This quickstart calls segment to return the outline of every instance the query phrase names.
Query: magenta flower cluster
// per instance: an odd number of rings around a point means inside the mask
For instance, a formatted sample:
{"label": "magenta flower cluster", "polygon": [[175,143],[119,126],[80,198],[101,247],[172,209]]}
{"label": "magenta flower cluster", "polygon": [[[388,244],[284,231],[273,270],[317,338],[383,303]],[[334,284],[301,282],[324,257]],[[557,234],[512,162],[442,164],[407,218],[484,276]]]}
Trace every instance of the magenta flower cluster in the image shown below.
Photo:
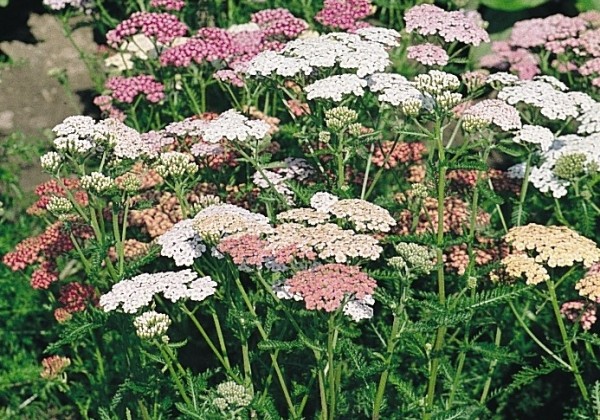
{"label": "magenta flower cluster", "polygon": [[426,4],[413,7],[407,11],[404,17],[406,25],[407,32],[415,32],[423,36],[437,35],[447,42],[453,42],[457,41],[466,44],[476,46],[483,42],[489,42],[489,35],[471,15],[458,11],[449,12],[433,5]]}
{"label": "magenta flower cluster", "polygon": [[107,41],[110,46],[116,48],[127,38],[136,34],[141,33],[163,44],[168,44],[176,38],[186,35],[187,31],[187,26],[174,15],[167,13],[141,12],[135,12],[127,19],[118,24],[116,28],[107,33]]}
{"label": "magenta flower cluster", "polygon": [[104,86],[111,91],[110,96],[116,101],[124,103],[132,103],[139,94],[145,95],[146,101],[153,103],[157,103],[164,99],[164,86],[151,75],[138,75],[140,76],[127,77],[117,76],[109,78]]}
{"label": "magenta flower cluster", "polygon": [[370,0],[325,0],[323,9],[316,14],[315,20],[325,26],[338,30],[351,31],[370,26],[370,25],[362,20],[372,14],[373,10],[373,6]]}
{"label": "magenta flower cluster", "polygon": [[151,0],[150,7],[170,11],[178,11],[182,9],[185,5],[185,0]]}
{"label": "magenta flower cluster", "polygon": [[[280,50],[286,41],[295,38],[308,28],[308,24],[303,20],[295,17],[287,9],[268,9],[256,13],[251,16],[251,21],[257,25],[258,29],[243,30],[239,32],[231,32],[218,28],[203,28],[192,38],[183,44],[169,48],[160,55],[160,62],[164,66],[186,67],[194,63],[199,64],[216,60],[221,60],[234,69],[264,50]],[[224,80],[235,80],[235,84],[239,84],[239,79],[232,78],[231,72],[220,71]]]}

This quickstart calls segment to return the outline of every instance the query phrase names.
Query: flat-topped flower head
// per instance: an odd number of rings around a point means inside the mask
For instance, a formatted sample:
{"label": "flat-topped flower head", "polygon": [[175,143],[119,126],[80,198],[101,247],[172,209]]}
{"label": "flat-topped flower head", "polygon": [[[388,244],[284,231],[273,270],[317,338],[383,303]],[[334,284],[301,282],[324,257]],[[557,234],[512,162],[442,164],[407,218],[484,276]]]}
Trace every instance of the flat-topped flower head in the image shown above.
{"label": "flat-topped flower head", "polygon": [[288,210],[278,214],[276,219],[282,222],[289,222],[306,224],[310,226],[314,226],[320,224],[327,223],[330,219],[331,215],[326,212],[321,211],[310,208],[297,208]]}
{"label": "flat-topped flower head", "polygon": [[594,302],[600,303],[600,274],[587,274],[575,285],[575,289],[578,290],[580,295],[589,299]]}
{"label": "flat-topped flower head", "polygon": [[501,100],[495,99],[486,99],[468,108],[463,114],[463,128],[467,131],[473,131],[493,125],[504,131],[519,130],[522,126],[520,116],[518,110],[513,106]]}
{"label": "flat-topped flower head", "polygon": [[201,238],[216,241],[225,236],[236,234],[250,233],[259,234],[268,232],[272,229],[267,218],[261,214],[253,213],[243,208],[229,204],[217,204],[206,207],[202,210],[194,217],[192,226]]}
{"label": "flat-topped flower head", "polygon": [[372,5],[370,0],[325,0],[323,7],[315,16],[315,20],[325,26],[335,29],[347,31],[352,31],[366,24],[362,20],[369,16],[373,12]]}
{"label": "flat-topped flower head", "polygon": [[187,299],[200,302],[215,293],[217,284],[208,277],[198,278],[198,274],[189,269],[181,271],[171,272],[145,273],[116,283],[109,292],[101,296],[99,304],[106,313],[119,309],[126,313],[134,313],[150,305],[155,295],[161,293],[164,298],[174,302]]}
{"label": "flat-topped flower head", "polygon": [[328,99],[337,102],[341,102],[347,94],[359,97],[363,96],[365,91],[364,89],[367,85],[367,81],[354,74],[345,74],[341,75],[336,75],[318,80],[304,87],[304,90],[307,94],[307,99],[311,100],[318,99]]}
{"label": "flat-topped flower head", "polygon": [[138,33],[142,33],[160,43],[167,44],[174,40],[175,38],[184,36],[188,30],[187,26],[174,15],[167,13],[141,12],[135,12],[127,19],[118,24],[115,28],[107,33],[107,40],[108,44],[117,49],[120,44],[128,38]]}
{"label": "flat-topped flower head", "polygon": [[431,95],[424,93],[416,87],[414,82],[411,82],[402,75],[390,73],[376,73],[369,76],[367,79],[369,90],[378,94],[378,101],[389,104],[395,107],[399,106],[404,114],[411,116],[416,116],[422,109],[429,111],[433,108],[435,103]]}
{"label": "flat-topped flower head", "polygon": [[193,222],[190,218],[177,223],[164,234],[157,238],[157,244],[161,246],[161,255],[172,258],[177,266],[189,266],[193,265],[195,259],[201,256],[206,250],[206,246],[199,235],[193,228]]}
{"label": "flat-topped flower head", "polygon": [[82,188],[88,191],[93,192],[100,194],[107,192],[115,188],[116,186],[114,179],[107,176],[99,172],[92,172],[91,174],[81,177],[80,182]]}
{"label": "flat-topped flower head", "polygon": [[299,272],[285,282],[291,294],[300,296],[304,300],[307,310],[323,310],[327,312],[333,312],[340,308],[346,300],[361,300],[371,296],[375,292],[376,282],[357,267],[340,264],[327,264]]}
{"label": "flat-topped flower head", "polygon": [[389,232],[392,226],[396,226],[396,222],[387,210],[379,206],[364,200],[358,199],[343,199],[332,204],[327,211],[339,219],[344,219],[352,223],[355,229],[360,232],[364,231],[379,232]]}
{"label": "flat-topped flower head", "polygon": [[448,12],[434,5],[424,4],[409,9],[405,14],[404,18],[407,32],[415,32],[423,36],[438,35],[445,41],[449,43],[457,41],[470,45],[476,46],[483,42],[489,42],[489,36],[485,30],[479,26],[478,22],[466,14],[460,11],[456,11]]}
{"label": "flat-topped flower head", "polygon": [[442,48],[436,45],[429,43],[414,45],[407,48],[407,57],[412,60],[414,60],[426,66],[445,66],[449,61],[449,57],[446,51]]}
{"label": "flat-topped flower head", "polygon": [[581,263],[587,267],[600,260],[600,250],[593,241],[580,235],[574,231],[564,226],[544,226],[536,224],[529,225],[512,228],[505,236],[505,240],[519,253],[524,253],[530,256],[536,264],[552,268],[572,266],[576,263]]}
{"label": "flat-topped flower head", "polygon": [[546,127],[534,125],[529,125],[525,124],[513,138],[514,143],[526,143],[538,145],[542,151],[547,152],[554,142],[554,134]]}
{"label": "flat-topped flower head", "polygon": [[[555,138],[549,150],[540,152],[540,163],[532,167],[529,179],[533,186],[544,193],[551,193],[553,197],[558,198],[566,196],[573,177],[575,173],[580,176],[595,172],[600,165],[600,134],[597,133],[586,137],[575,135],[565,135]],[[524,178],[524,164],[520,164],[510,168],[509,175],[515,178]]]}

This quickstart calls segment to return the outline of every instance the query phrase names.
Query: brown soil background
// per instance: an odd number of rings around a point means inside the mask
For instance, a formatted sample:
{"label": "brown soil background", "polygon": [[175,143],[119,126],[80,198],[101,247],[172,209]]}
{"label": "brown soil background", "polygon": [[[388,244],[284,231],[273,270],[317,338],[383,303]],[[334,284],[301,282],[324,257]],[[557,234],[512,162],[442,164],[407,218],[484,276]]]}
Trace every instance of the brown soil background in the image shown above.
{"label": "brown soil background", "polygon": [[[67,116],[85,113],[90,107],[92,85],[87,71],[76,50],[63,35],[62,27],[53,15],[31,12],[31,6],[22,0],[10,0],[15,3],[24,3],[19,6],[5,9],[0,8],[0,40],[0,51],[9,56],[13,64],[2,67],[0,71],[0,140],[12,132],[21,132],[29,138],[38,138],[49,143],[48,131]],[[29,192],[45,177],[36,163],[24,169],[21,178],[22,187]],[[80,47],[88,51],[96,50],[91,28],[79,28],[74,33],[74,39]],[[53,69],[65,69],[73,94],[71,98],[58,81],[47,73]],[[12,28],[2,22],[10,22],[14,19],[22,21],[12,22]]]}

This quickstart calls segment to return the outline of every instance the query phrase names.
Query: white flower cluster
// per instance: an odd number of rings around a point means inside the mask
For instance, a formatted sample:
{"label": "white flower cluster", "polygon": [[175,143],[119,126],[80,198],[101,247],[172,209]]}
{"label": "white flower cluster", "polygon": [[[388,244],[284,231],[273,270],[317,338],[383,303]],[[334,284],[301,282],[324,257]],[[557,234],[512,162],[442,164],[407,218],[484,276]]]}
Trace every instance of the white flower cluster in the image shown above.
{"label": "white flower cluster", "polygon": [[433,99],[429,94],[425,94],[416,88],[414,83],[409,81],[403,75],[388,73],[377,73],[369,76],[367,80],[369,88],[372,92],[379,93],[378,99],[382,102],[387,103],[393,106],[400,106],[403,112],[408,115],[415,115],[419,113],[421,109],[429,110],[433,109],[434,103]]}
{"label": "white flower cluster", "polygon": [[144,313],[134,319],[133,324],[136,330],[136,334],[143,340],[150,340],[156,338],[162,338],[166,333],[171,323],[169,316],[152,310]]}
{"label": "white flower cluster", "polygon": [[82,176],[80,180],[81,187],[86,190],[95,192],[100,194],[108,191],[114,188],[116,184],[115,185],[115,180],[99,172],[93,172],[88,175]]}
{"label": "white flower cluster", "polygon": [[193,229],[193,222],[190,218],[179,222],[157,239],[157,243],[161,246],[161,255],[167,257],[172,258],[177,266],[192,266],[195,259],[199,257],[206,251],[206,247],[199,235]]}
{"label": "white flower cluster", "polygon": [[551,120],[564,120],[570,117],[577,117],[579,113],[579,103],[576,97],[566,92],[563,92],[557,88],[555,83],[549,83],[543,80],[524,80],[505,87],[498,94],[498,98],[512,105],[522,103],[533,107],[539,109],[542,115]]}
{"label": "white flower cluster", "polygon": [[198,165],[195,164],[191,155],[179,152],[166,152],[159,155],[158,162],[155,167],[156,172],[163,178],[170,177],[176,178],[195,174],[198,170]]}
{"label": "white flower cluster", "polygon": [[355,31],[354,33],[360,35],[363,39],[367,41],[380,43],[386,47],[393,48],[399,46],[399,40],[401,36],[399,32],[395,30],[386,28],[379,27],[375,27],[371,26],[371,27],[362,28]]}
{"label": "white flower cluster", "polygon": [[48,7],[52,10],[61,10],[69,6],[79,9],[86,9],[92,6],[93,0],[43,0],[43,4]]}
{"label": "white flower cluster", "polygon": [[539,145],[540,149],[545,152],[549,150],[552,145],[554,141],[554,134],[548,128],[541,126],[528,125],[524,125],[519,131],[513,139],[514,143],[528,143],[535,144]]}
{"label": "white flower cluster", "polygon": [[336,196],[326,192],[317,192],[311,197],[310,203],[311,207],[320,212],[326,213],[330,212],[331,208],[335,203],[339,201],[339,198]]}
{"label": "white flower cluster", "polygon": [[354,321],[358,322],[365,319],[371,319],[374,313],[372,305],[374,305],[375,301],[371,295],[367,295],[362,299],[354,299],[349,301],[345,304],[343,309],[343,313]]}
{"label": "white flower cluster", "polygon": [[307,160],[302,158],[289,157],[284,159],[285,166],[279,169],[278,173],[282,174],[286,179],[293,179],[299,181],[303,181],[316,174],[314,169]]}
{"label": "white flower cluster", "polygon": [[290,205],[294,204],[292,198],[294,194],[292,190],[289,189],[285,182],[287,179],[286,177],[278,173],[272,171],[266,170],[262,170],[262,172],[258,171],[254,174],[252,179],[254,184],[261,189],[266,190],[272,188],[284,197],[286,198],[286,202]]}
{"label": "white flower cluster", "polygon": [[93,118],[85,116],[72,116],[66,118],[63,122],[55,126],[52,131],[57,136],[53,142],[55,147],[58,151],[80,155],[85,154],[92,150],[96,145],[94,138],[97,136],[96,123]]}
{"label": "white flower cluster", "polygon": [[580,115],[578,116],[577,120],[580,124],[577,130],[578,134],[587,134],[600,133],[600,103],[592,100],[591,103],[581,105],[582,110]]}
{"label": "white flower cluster", "polygon": [[247,65],[244,73],[248,76],[268,76],[275,75],[285,77],[292,77],[301,73],[305,75],[311,74],[313,69],[306,60],[295,57],[289,57],[274,51],[264,51],[259,54],[250,61]]}
{"label": "white flower cluster", "polygon": [[519,83],[520,79],[516,75],[504,72],[498,72],[487,76],[486,83],[492,86],[493,88],[498,90],[505,86],[511,86]]}
{"label": "white flower cluster", "polygon": [[224,138],[231,141],[245,142],[251,139],[255,139],[259,140],[266,137],[271,127],[265,121],[259,120],[251,120],[246,117],[234,109],[231,109],[219,115],[219,117],[213,120],[210,120],[200,132],[204,141],[211,143],[216,143],[220,141]]}
{"label": "white flower cluster", "polygon": [[[600,166],[600,134],[594,134],[586,137],[582,137],[575,135],[566,135],[556,138],[550,149],[540,154],[542,165],[532,167],[529,180],[538,190],[544,193],[551,192],[554,198],[560,198],[567,195],[570,182],[566,179],[559,178],[555,173],[556,164],[561,157],[578,154],[584,155],[586,159],[585,166]],[[510,168],[508,173],[510,177],[518,178],[522,178],[525,172],[523,163]]]}
{"label": "white flower cluster", "polygon": [[344,199],[333,203],[327,211],[339,219],[345,219],[353,223],[355,230],[361,232],[365,231],[380,232],[389,232],[392,226],[396,226],[396,221],[387,210],[379,206],[364,200],[358,199]]}
{"label": "white flower cluster", "polygon": [[217,284],[209,277],[198,278],[198,274],[189,269],[176,272],[143,273],[130,279],[123,280],[115,284],[109,292],[100,297],[100,305],[106,313],[119,309],[126,313],[134,313],[150,304],[155,294],[161,293],[167,299],[173,302],[185,299],[196,301],[201,301],[215,293]]}
{"label": "white flower cluster", "polygon": [[266,76],[277,75],[290,77],[300,74],[309,75],[313,73],[315,69],[332,69],[337,66],[342,69],[355,70],[357,76],[361,78],[373,73],[383,71],[390,64],[389,55],[385,47],[397,46],[399,34],[395,31],[371,28],[372,29],[363,29],[354,34],[344,33],[332,33],[312,38],[297,39],[287,43],[285,47],[279,52],[268,51],[260,53],[249,62],[245,70],[247,76]]}
{"label": "white flower cluster", "polygon": [[61,155],[56,152],[50,151],[41,156],[40,159],[41,165],[43,169],[49,172],[56,172],[62,163],[63,159]]}
{"label": "white flower cluster", "polygon": [[308,100],[319,99],[328,99],[337,102],[341,102],[345,95],[363,96],[365,91],[364,89],[367,85],[367,81],[354,74],[343,74],[341,75],[336,75],[317,80],[314,82],[304,87]]}

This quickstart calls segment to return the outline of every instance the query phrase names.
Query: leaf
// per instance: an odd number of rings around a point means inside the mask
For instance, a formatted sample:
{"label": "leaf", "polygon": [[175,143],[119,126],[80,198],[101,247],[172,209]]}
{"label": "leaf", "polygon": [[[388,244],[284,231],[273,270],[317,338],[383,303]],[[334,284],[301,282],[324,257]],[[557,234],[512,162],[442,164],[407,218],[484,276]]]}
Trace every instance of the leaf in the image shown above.
{"label": "leaf", "polygon": [[10,0],[0,0],[0,7],[7,7],[9,3]]}
{"label": "leaf", "polygon": [[600,10],[600,0],[577,0],[576,5],[576,7],[580,12],[596,10]]}
{"label": "leaf", "polygon": [[550,0],[481,0],[481,4],[493,9],[511,12],[523,10],[533,8],[542,5]]}

